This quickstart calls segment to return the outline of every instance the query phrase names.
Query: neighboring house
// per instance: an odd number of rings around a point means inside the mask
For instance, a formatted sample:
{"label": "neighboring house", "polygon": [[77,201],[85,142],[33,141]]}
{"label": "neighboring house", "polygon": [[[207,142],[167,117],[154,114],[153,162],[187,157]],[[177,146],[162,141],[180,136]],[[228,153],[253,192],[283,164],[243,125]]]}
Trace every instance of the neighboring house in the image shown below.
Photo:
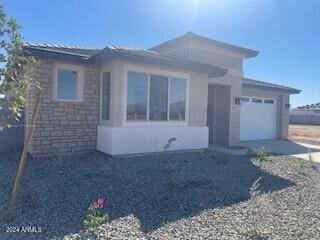
{"label": "neighboring house", "polygon": [[[39,58],[39,64],[35,77],[42,84],[43,96],[30,152],[34,155],[41,155],[96,150],[112,155],[154,152],[162,151],[168,140],[173,137],[178,139],[172,145],[170,150],[207,149],[210,144],[236,144],[243,140],[272,139],[286,139],[288,135],[289,109],[289,95],[300,93],[296,89],[260,81],[243,78],[243,60],[259,55],[256,51],[217,41],[188,32],[184,35],[146,50],[137,50],[112,46],[101,49],[93,49],[45,44],[25,44],[25,51]],[[29,122],[35,102],[36,91],[32,88],[28,99],[27,114]]]}
{"label": "neighboring house", "polygon": [[295,108],[290,111],[290,123],[293,124],[299,124],[316,125],[320,125],[320,103],[315,103],[317,104],[312,104],[299,107]]}

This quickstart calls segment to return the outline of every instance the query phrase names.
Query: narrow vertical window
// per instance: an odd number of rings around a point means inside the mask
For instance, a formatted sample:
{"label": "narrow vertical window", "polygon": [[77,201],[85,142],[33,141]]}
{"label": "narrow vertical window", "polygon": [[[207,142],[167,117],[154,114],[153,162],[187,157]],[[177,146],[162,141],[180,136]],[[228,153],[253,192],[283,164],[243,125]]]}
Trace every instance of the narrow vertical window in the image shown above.
{"label": "narrow vertical window", "polygon": [[183,121],[185,120],[186,100],[186,80],[181,78],[171,78],[170,81],[170,120],[177,121]]}
{"label": "narrow vertical window", "polygon": [[150,75],[150,109],[149,120],[152,121],[167,121],[168,101],[168,77],[155,75]]}
{"label": "narrow vertical window", "polygon": [[102,84],[101,89],[102,87],[101,98],[101,109],[102,107],[101,114],[101,119],[104,120],[109,120],[110,118],[110,94],[111,80],[111,76],[110,72],[104,72],[102,76]]}
{"label": "narrow vertical window", "polygon": [[127,120],[130,121],[137,121],[146,120],[147,112],[147,102],[148,82],[148,78],[147,74],[139,73],[130,71],[128,72],[127,93]]}

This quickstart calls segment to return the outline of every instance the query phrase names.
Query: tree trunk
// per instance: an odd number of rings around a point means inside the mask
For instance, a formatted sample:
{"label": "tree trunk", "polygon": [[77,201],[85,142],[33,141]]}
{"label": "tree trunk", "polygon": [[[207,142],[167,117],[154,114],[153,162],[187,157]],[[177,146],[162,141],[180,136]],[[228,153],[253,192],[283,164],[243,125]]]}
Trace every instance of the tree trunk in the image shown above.
{"label": "tree trunk", "polygon": [[[40,104],[42,91],[40,87],[37,98],[37,100],[35,106],[33,110],[30,126],[27,126],[28,128],[27,136],[26,141],[23,148],[20,161],[19,166],[14,185],[12,193],[11,198],[6,214],[5,219],[7,222],[11,222],[13,220],[14,216],[16,202],[17,194],[18,193],[23,174],[26,160],[27,153],[31,142],[33,133]],[[29,116],[24,116],[27,117]]]}

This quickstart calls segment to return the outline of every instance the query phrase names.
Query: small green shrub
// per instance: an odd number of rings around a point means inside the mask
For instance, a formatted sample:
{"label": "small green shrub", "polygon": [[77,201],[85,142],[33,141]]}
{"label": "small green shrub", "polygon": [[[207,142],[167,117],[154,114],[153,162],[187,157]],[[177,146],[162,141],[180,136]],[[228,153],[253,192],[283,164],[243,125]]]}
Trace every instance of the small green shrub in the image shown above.
{"label": "small green shrub", "polygon": [[262,147],[253,151],[255,151],[255,157],[258,161],[259,162],[259,166],[262,166],[262,164],[268,161],[270,161],[269,156],[270,155],[266,152],[264,147]]}
{"label": "small green shrub", "polygon": [[307,161],[301,158],[297,158],[296,160],[299,170],[302,171],[304,170],[306,165]]}
{"label": "small green shrub", "polygon": [[83,223],[85,228],[87,229],[92,228],[94,229],[103,224],[108,222],[109,220],[109,216],[106,214],[102,214],[100,211],[100,209],[104,208],[105,200],[101,198],[99,198],[93,203],[89,206],[86,217],[85,218]]}

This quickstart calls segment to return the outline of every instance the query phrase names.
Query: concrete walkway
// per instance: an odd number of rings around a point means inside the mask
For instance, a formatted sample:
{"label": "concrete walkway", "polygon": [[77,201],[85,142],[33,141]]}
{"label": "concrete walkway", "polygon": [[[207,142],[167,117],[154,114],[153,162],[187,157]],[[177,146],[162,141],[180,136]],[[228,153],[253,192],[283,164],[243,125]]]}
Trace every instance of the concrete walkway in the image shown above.
{"label": "concrete walkway", "polygon": [[290,156],[304,159],[309,160],[309,151],[311,154],[313,161],[320,163],[320,146],[301,143],[291,141],[283,140],[265,140],[261,141],[247,141],[241,142],[236,146],[226,147],[218,146],[214,146],[210,149],[214,150],[232,154],[241,155],[246,155],[248,148],[257,149],[263,147],[267,152],[272,153],[284,155],[288,155]]}

